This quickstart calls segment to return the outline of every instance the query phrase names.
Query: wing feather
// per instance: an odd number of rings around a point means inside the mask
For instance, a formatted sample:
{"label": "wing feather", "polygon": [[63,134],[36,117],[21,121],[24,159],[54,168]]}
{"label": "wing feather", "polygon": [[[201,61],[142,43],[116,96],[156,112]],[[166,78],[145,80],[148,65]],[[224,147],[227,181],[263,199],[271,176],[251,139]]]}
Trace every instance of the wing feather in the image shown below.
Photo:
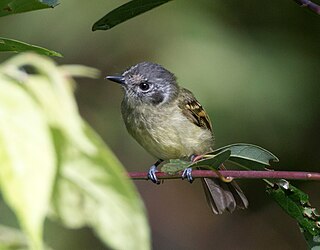
{"label": "wing feather", "polygon": [[212,132],[212,127],[209,116],[207,114],[201,104],[200,104],[189,90],[182,88],[180,91],[180,101],[179,106],[181,109],[183,114],[192,122],[196,125],[203,128],[208,129]]}

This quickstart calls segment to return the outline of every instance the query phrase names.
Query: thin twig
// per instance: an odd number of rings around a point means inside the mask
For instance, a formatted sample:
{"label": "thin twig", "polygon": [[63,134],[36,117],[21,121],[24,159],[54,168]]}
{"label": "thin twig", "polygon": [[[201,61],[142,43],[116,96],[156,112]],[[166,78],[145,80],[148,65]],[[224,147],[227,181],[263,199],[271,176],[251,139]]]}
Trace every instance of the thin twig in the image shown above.
{"label": "thin twig", "polygon": [[[231,177],[235,179],[283,179],[307,180],[316,180],[320,181],[320,173],[314,172],[308,172],[286,171],[254,171],[232,170],[221,170],[220,173],[225,177]],[[219,178],[216,172],[209,170],[193,170],[192,173],[193,178],[201,178],[208,177]],[[129,172],[128,174],[131,179],[138,180],[147,180],[147,172]],[[156,175],[158,179],[177,179],[181,178],[181,173],[173,175],[168,174],[163,172],[157,172]]]}
{"label": "thin twig", "polygon": [[305,7],[319,15],[320,15],[320,7],[319,5],[312,2],[313,1],[305,0],[293,0],[297,3],[302,7]]}

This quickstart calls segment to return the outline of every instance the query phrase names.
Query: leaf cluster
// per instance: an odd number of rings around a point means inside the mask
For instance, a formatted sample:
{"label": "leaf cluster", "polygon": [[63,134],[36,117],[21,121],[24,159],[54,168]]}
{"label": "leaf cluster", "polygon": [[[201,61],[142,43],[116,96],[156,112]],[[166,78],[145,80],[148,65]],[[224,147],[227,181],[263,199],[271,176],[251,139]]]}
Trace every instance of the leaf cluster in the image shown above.
{"label": "leaf cluster", "polygon": [[[32,11],[37,10],[49,8],[53,8],[58,5],[58,0],[41,0],[43,1],[35,0],[2,0],[0,3],[0,17]],[[63,56],[59,53],[39,46],[33,45],[20,41],[12,39],[0,37],[0,52],[15,52],[15,53],[28,51],[32,51],[41,54],[49,56],[55,56],[59,57]]]}
{"label": "leaf cluster", "polygon": [[[1,167],[0,176],[0,190],[3,197],[15,214],[26,237],[31,249],[43,249],[43,227],[45,218],[49,217],[59,221],[68,228],[80,228],[86,226],[90,226],[104,243],[114,249],[150,249],[149,230],[143,204],[140,199],[132,182],[128,179],[122,166],[113,154],[94,131],[80,117],[73,93],[75,83],[71,80],[73,75],[92,76],[97,76],[97,70],[82,66],[57,66],[49,59],[33,54],[21,54],[0,65],[0,163]],[[14,249],[7,240],[5,249]]]}
{"label": "leaf cluster", "polygon": [[215,150],[204,155],[202,159],[198,161],[194,162],[190,162],[179,160],[170,160],[170,162],[166,164],[162,167],[162,171],[170,174],[174,174],[186,168],[190,167],[194,168],[197,167],[210,168],[208,169],[218,170],[220,166],[224,163],[236,165],[248,170],[248,169],[255,170],[255,169],[260,170],[270,165],[271,162],[278,162],[279,160],[276,156],[267,150],[255,145],[243,143],[239,143],[222,147]]}
{"label": "leaf cluster", "polygon": [[316,208],[311,206],[308,195],[299,189],[295,187],[285,180],[280,180],[275,183],[268,186],[266,191],[279,206],[289,215],[296,220],[305,238],[310,249],[320,249],[320,215]]}

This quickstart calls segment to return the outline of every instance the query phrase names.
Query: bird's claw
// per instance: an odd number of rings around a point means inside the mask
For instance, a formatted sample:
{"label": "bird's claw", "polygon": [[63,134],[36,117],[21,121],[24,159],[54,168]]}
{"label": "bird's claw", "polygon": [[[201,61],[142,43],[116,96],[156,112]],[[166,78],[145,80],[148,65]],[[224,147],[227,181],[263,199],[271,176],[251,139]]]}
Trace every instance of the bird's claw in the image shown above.
{"label": "bird's claw", "polygon": [[152,165],[148,172],[148,174],[147,178],[151,180],[152,182],[156,184],[160,184],[160,182],[157,178],[156,174],[157,170],[157,166],[156,165]]}
{"label": "bird's claw", "polygon": [[188,182],[192,183],[194,180],[192,176],[192,168],[190,167],[185,169],[184,170],[181,177],[182,177],[182,180],[184,180],[185,178],[189,181]]}

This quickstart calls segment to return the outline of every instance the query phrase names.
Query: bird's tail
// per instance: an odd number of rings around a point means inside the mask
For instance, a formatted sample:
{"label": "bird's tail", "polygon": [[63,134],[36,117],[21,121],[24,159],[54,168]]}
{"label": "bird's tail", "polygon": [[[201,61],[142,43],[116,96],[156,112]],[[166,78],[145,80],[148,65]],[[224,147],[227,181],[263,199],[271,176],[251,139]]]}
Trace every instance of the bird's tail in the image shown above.
{"label": "bird's tail", "polygon": [[248,201],[246,197],[236,182],[234,181],[227,183],[217,178],[203,178],[202,181],[204,189],[208,203],[212,210],[214,214],[221,214],[225,211],[232,212],[237,208],[244,209],[248,207]]}

